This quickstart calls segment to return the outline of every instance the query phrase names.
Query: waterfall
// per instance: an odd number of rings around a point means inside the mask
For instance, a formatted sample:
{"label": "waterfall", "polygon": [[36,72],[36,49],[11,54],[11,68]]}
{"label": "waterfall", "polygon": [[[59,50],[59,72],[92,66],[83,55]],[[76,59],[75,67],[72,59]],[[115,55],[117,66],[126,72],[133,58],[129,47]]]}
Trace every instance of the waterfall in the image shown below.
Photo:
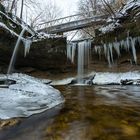
{"label": "waterfall", "polygon": [[14,49],[10,62],[8,69],[7,74],[10,74],[15,63],[16,57],[18,50],[21,39],[22,40],[24,44],[25,50],[24,51],[24,55],[25,57],[27,53],[29,53],[30,46],[32,42],[30,39],[27,39],[23,38],[23,34],[25,33],[26,28],[23,28],[19,36],[15,46]]}
{"label": "waterfall", "polygon": [[25,31],[25,29],[24,27],[20,34],[17,41],[12,55],[8,69],[7,74],[10,74],[15,62],[16,56],[20,42],[23,35]]}
{"label": "waterfall", "polygon": [[77,68],[78,72],[77,70],[78,74],[77,76],[78,82],[79,83],[83,84],[83,79],[82,81],[84,74],[84,65],[85,61],[84,63],[85,59],[85,48],[86,50],[85,46],[85,42],[82,42],[78,43],[78,61]]}
{"label": "waterfall", "polygon": [[85,41],[76,42],[72,42],[67,45],[67,58],[71,60],[72,63],[75,63],[74,59],[75,60],[76,51],[78,53],[77,56],[77,77],[78,83],[83,84],[83,79],[85,72],[85,66],[88,66],[89,64],[90,57],[91,47],[91,40],[83,40]]}
{"label": "waterfall", "polygon": [[[114,55],[115,51],[117,55],[119,58],[121,55],[121,49],[124,51],[130,52],[132,56],[134,62],[137,63],[136,47],[135,49],[137,42],[140,46],[140,37],[135,37],[133,38],[129,36],[127,36],[127,38],[125,40],[117,41],[117,38],[113,43],[109,43],[107,44],[102,41],[101,42],[102,45],[94,46],[94,47],[93,51],[100,56],[98,57],[101,58],[102,52],[103,52],[107,60],[110,67],[111,67],[114,62]],[[84,83],[83,79],[85,74],[85,66],[88,66],[90,58],[91,46],[91,40],[86,40],[77,42],[79,41],[70,42],[67,46],[67,58],[74,64],[77,57],[77,81],[79,84],[83,84]]]}

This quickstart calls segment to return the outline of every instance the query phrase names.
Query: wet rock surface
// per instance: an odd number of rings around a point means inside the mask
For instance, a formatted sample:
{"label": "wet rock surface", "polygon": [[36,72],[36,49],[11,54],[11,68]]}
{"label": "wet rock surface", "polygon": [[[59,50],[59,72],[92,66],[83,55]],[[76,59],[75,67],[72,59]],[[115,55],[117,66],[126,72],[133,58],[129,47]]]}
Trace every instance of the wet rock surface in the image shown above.
{"label": "wet rock surface", "polygon": [[[45,39],[45,40],[32,43],[30,50],[30,52],[25,58],[24,53],[24,47],[22,43],[19,48],[17,57],[15,65],[15,68],[30,67],[32,67],[41,70],[47,70],[51,69],[55,71],[56,71],[56,68],[59,71],[64,71],[62,70],[66,68],[66,61],[67,63],[66,54],[66,38],[51,38],[49,39]],[[8,36],[4,37],[2,32],[1,36],[3,36],[3,40],[1,37],[0,42],[0,63],[2,63],[5,65],[1,65],[1,71],[4,71],[4,66],[8,67],[8,65],[10,61],[13,50],[14,47],[16,42],[16,38],[9,38]],[[11,41],[6,41],[9,40]]]}

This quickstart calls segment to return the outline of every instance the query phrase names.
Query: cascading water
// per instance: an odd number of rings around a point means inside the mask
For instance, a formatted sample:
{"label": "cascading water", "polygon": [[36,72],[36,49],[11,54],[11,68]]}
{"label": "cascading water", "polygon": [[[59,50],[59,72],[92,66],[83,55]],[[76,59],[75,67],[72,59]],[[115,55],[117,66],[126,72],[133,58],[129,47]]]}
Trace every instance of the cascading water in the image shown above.
{"label": "cascading water", "polygon": [[14,65],[16,58],[17,53],[20,42],[22,40],[24,44],[25,50],[24,56],[25,54],[25,57],[28,52],[29,52],[30,46],[32,42],[30,39],[27,39],[23,38],[23,34],[25,33],[26,28],[24,27],[21,32],[16,43],[12,56],[10,62],[8,69],[7,74],[10,74]]}
{"label": "cascading water", "polygon": [[85,72],[85,66],[88,66],[90,58],[90,54],[91,50],[90,52],[91,46],[91,40],[83,40],[85,41],[76,42],[72,42],[68,44],[67,49],[67,55],[68,59],[70,59],[72,63],[74,63],[76,51],[78,52],[77,57],[78,58],[77,61],[77,81],[79,84],[83,84],[83,79]]}
{"label": "cascading water", "polygon": [[85,42],[82,42],[78,43],[78,65],[77,63],[78,67],[77,68],[78,72],[77,79],[78,79],[78,83],[84,84],[83,83],[83,79],[82,81],[84,74],[84,70],[85,56]]}
{"label": "cascading water", "polygon": [[[132,58],[135,63],[137,63],[136,46],[136,44],[139,44],[140,46],[140,37],[135,37],[133,38],[128,35],[126,39],[125,40],[117,41],[117,39],[115,39],[115,42],[106,44],[101,41],[101,42],[103,45],[102,46],[98,45],[99,46],[94,46],[94,52],[98,54],[100,59],[101,58],[101,54],[103,51],[110,67],[114,62],[114,53],[115,51],[119,58],[121,55],[121,50],[129,52],[132,54]],[[83,84],[83,79],[85,72],[85,65],[87,65],[88,67],[91,49],[91,40],[83,40],[85,41],[75,42],[70,42],[67,47],[67,58],[71,60],[72,64],[73,63],[75,62],[75,58],[77,58],[77,82],[81,84]],[[75,57],[76,53],[77,52],[78,52],[77,57]]]}
{"label": "cascading water", "polygon": [[24,27],[20,34],[17,41],[12,55],[8,69],[7,74],[10,74],[15,62],[16,56],[20,42],[23,35],[25,31],[25,29]]}

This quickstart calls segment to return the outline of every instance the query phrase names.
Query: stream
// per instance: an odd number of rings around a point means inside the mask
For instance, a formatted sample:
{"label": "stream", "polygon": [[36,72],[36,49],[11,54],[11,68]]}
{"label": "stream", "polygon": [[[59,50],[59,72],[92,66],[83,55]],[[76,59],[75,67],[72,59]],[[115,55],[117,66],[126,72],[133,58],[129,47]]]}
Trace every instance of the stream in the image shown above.
{"label": "stream", "polygon": [[0,140],[139,140],[140,136],[140,86],[121,86],[117,85],[107,86],[95,86],[53,86],[58,89],[59,89],[65,98],[66,99],[65,103],[47,111],[37,115],[34,115],[28,118],[23,119],[23,121],[15,126],[1,130],[0,131]]}

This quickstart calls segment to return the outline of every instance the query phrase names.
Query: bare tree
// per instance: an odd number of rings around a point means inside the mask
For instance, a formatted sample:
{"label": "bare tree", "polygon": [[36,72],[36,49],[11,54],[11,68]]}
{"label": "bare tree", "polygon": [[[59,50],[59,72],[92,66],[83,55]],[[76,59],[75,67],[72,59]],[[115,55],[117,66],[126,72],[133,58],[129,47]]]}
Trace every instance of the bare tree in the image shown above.
{"label": "bare tree", "polygon": [[[110,15],[110,16],[115,18],[116,16],[116,14],[115,14],[117,10],[129,0],[97,0],[99,1],[95,0],[80,0],[79,5],[79,12],[82,13],[83,13],[83,17],[90,17],[96,15],[104,15],[102,14]],[[89,36],[94,36],[95,34],[94,30],[96,29],[93,27],[89,27],[91,28],[84,29],[83,33],[82,31],[84,37],[85,36],[87,35],[87,36],[91,35]]]}
{"label": "bare tree", "polygon": [[49,21],[58,18],[62,15],[60,9],[53,0],[46,0],[45,4],[43,3],[42,5],[41,2],[38,0],[1,0],[0,2],[4,4],[7,10],[7,12],[9,12],[14,14],[20,18],[25,21],[34,28],[39,24],[39,23]]}
{"label": "bare tree", "polygon": [[21,0],[21,8],[20,15],[20,19],[23,19],[23,10],[24,4],[24,0]]}
{"label": "bare tree", "polygon": [[29,21],[31,28],[36,29],[34,28],[38,27],[39,23],[41,22],[43,13],[41,11],[39,14],[34,17],[30,16],[29,19]]}
{"label": "bare tree", "polygon": [[100,9],[99,11],[100,7],[100,0],[96,1],[98,0],[80,0],[79,3],[79,7],[78,8],[80,13],[86,13],[82,16],[92,16],[98,14],[100,14]]}
{"label": "bare tree", "polygon": [[44,22],[48,21],[53,20],[57,18],[61,17],[62,13],[61,9],[58,7],[54,1],[49,0],[46,4],[46,6],[45,4],[42,10],[43,11],[44,11],[42,18],[42,21],[46,21]]}
{"label": "bare tree", "polygon": [[60,9],[53,0],[45,0],[48,1],[44,4],[43,2],[43,4],[35,2],[35,1],[30,0],[30,4],[26,5],[27,9],[28,7],[28,11],[27,13],[29,14],[26,14],[28,20],[28,24],[29,23],[31,27],[35,28],[38,27],[39,24],[43,22],[47,22],[48,21],[53,20],[60,17],[61,15],[61,11]]}

